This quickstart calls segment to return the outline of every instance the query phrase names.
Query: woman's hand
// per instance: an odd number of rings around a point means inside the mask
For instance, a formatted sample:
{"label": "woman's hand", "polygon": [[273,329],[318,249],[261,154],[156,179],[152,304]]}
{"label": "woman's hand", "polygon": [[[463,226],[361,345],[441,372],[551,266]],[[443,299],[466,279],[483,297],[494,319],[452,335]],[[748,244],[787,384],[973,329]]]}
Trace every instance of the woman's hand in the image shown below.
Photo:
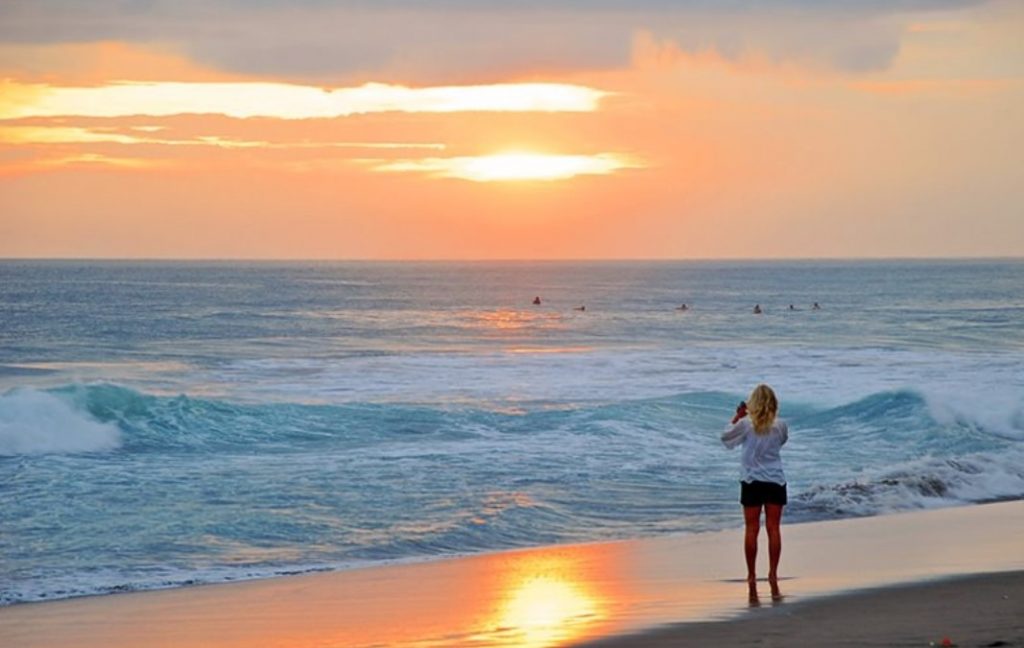
{"label": "woman's hand", "polygon": [[747,407],[745,401],[742,401],[736,409],[736,413],[732,420],[732,424],[736,423],[747,415]]}

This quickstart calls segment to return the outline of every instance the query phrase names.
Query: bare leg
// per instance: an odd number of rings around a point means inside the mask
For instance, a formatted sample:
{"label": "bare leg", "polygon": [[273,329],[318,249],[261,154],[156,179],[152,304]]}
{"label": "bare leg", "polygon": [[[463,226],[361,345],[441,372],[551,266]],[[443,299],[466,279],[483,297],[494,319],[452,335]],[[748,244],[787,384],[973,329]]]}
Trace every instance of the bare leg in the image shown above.
{"label": "bare leg", "polygon": [[778,581],[778,566],[781,554],[782,544],[780,524],[784,506],[775,504],[765,504],[765,521],[769,544],[769,582],[771,586],[773,596],[779,596]]}
{"label": "bare leg", "polygon": [[752,593],[756,592],[756,559],[758,546],[758,536],[760,528],[760,522],[761,506],[744,506],[745,530],[745,539],[744,544],[747,572],[747,581]]}

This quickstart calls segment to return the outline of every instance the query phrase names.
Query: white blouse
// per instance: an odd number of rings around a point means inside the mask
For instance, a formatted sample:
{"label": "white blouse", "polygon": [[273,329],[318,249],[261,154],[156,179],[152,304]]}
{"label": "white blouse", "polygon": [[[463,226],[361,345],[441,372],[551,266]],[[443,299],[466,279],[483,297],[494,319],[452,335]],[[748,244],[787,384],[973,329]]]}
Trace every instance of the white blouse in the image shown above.
{"label": "white blouse", "polygon": [[741,467],[741,481],[747,482],[758,481],[773,482],[782,485],[786,484],[780,453],[781,446],[788,441],[788,425],[782,419],[776,419],[768,434],[760,435],[756,433],[749,417],[745,417],[733,425],[728,426],[721,436],[722,443],[730,449],[742,444]]}

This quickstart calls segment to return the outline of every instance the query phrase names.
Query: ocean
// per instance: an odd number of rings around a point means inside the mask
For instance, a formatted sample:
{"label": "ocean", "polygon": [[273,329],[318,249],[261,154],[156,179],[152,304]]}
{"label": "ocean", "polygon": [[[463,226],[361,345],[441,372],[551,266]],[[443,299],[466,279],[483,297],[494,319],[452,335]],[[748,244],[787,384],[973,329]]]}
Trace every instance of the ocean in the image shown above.
{"label": "ocean", "polygon": [[248,579],[543,545],[739,528],[738,452],[724,450],[718,438],[738,402],[760,381],[774,386],[792,436],[782,452],[791,495],[785,522],[824,520],[1024,497],[1024,261],[560,262],[130,262],[0,260],[0,604]]}

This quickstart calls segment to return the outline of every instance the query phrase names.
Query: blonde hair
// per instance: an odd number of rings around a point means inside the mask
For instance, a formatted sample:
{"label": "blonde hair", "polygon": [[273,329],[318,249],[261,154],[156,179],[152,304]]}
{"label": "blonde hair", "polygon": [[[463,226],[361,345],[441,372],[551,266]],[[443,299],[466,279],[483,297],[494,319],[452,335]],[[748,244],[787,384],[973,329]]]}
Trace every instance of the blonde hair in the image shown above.
{"label": "blonde hair", "polygon": [[747,403],[747,407],[755,432],[761,436],[769,433],[774,422],[778,411],[778,402],[775,394],[769,386],[764,384],[760,384],[752,391]]}

